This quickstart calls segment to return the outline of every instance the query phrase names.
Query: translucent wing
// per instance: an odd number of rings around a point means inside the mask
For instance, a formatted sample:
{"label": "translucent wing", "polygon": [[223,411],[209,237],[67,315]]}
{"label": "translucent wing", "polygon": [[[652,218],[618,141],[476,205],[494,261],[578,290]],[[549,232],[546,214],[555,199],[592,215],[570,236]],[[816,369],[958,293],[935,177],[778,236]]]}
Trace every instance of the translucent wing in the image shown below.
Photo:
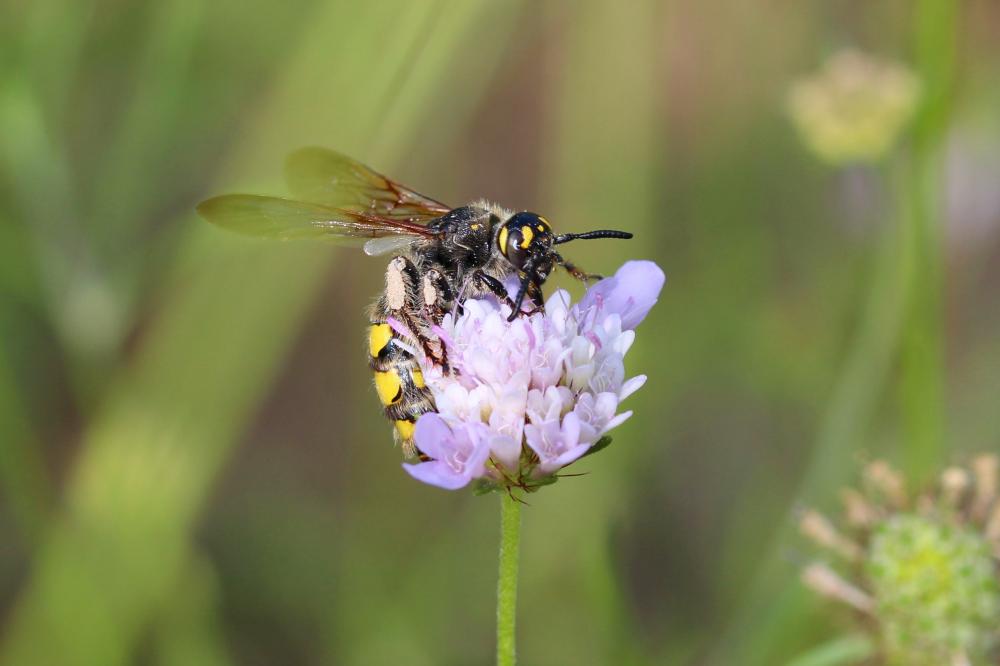
{"label": "translucent wing", "polygon": [[364,252],[370,256],[378,256],[401,250],[409,246],[416,239],[411,236],[389,236],[381,238],[374,238],[364,243]]}
{"label": "translucent wing", "polygon": [[420,223],[386,218],[373,213],[348,210],[318,204],[265,196],[234,194],[211,198],[198,205],[197,211],[206,220],[221,227],[251,236],[278,239],[300,239],[319,238],[342,242],[362,242],[372,239],[404,237],[408,243],[420,237],[430,237],[435,234]]}
{"label": "translucent wing", "polygon": [[344,209],[369,212],[385,218],[396,219],[414,222],[425,222],[449,212],[451,207],[418,193],[350,158],[334,151],[317,147],[309,147],[298,150],[289,156],[286,163],[286,178],[289,188],[295,197],[303,200]]}

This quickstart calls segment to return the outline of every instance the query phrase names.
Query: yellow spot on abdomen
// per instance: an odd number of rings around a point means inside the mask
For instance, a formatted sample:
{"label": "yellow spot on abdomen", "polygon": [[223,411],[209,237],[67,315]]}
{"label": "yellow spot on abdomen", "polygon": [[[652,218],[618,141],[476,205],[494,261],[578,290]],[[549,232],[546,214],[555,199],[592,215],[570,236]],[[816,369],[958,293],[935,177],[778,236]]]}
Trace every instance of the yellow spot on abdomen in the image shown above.
{"label": "yellow spot on abdomen", "polygon": [[391,369],[384,372],[375,372],[375,384],[378,395],[383,405],[389,405],[394,404],[402,398],[402,387],[400,379],[396,369]]}
{"label": "yellow spot on abdomen", "polygon": [[498,244],[501,251],[505,256],[507,252],[506,248],[508,237],[509,231],[507,227],[505,226],[501,228],[498,238]]}
{"label": "yellow spot on abdomen", "polygon": [[369,334],[369,349],[371,357],[378,357],[381,352],[393,337],[392,330],[388,324],[383,323],[381,324],[375,324],[370,327]]}
{"label": "yellow spot on abdomen", "polygon": [[412,440],[415,428],[415,422],[408,420],[396,420],[395,425],[396,429],[400,436],[405,441]]}
{"label": "yellow spot on abdomen", "polygon": [[413,383],[416,388],[421,389],[425,387],[426,385],[423,377],[422,372],[419,368],[414,368],[411,374],[412,379]]}
{"label": "yellow spot on abdomen", "polygon": [[521,229],[523,239],[520,245],[521,249],[527,249],[530,245],[533,239],[534,232],[530,226],[523,226]]}

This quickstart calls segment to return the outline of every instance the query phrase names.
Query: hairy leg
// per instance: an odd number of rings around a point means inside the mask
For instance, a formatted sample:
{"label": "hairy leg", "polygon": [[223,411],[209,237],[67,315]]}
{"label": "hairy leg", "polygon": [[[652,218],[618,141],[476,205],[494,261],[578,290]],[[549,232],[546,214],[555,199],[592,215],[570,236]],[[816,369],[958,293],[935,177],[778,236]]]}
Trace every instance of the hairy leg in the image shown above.
{"label": "hairy leg", "polygon": [[[509,295],[503,284],[496,278],[487,274],[480,269],[473,273],[472,278],[480,288],[487,290],[494,295],[511,309],[513,315],[516,308],[515,302]],[[529,316],[538,312],[544,312],[544,305],[539,298],[533,294],[532,299],[535,306],[530,310],[519,313],[524,316]]]}

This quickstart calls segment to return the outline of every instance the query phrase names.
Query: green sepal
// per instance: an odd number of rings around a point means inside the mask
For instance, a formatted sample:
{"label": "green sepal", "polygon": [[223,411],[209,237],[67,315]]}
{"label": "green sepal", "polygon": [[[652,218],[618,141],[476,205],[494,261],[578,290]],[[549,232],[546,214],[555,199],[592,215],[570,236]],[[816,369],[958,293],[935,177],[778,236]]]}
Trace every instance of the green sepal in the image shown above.
{"label": "green sepal", "polygon": [[608,447],[612,442],[612,438],[606,435],[602,437],[584,453],[581,457],[582,458],[598,452]]}
{"label": "green sepal", "polygon": [[534,492],[542,487],[554,484],[558,481],[558,476],[554,474],[532,479],[524,484],[523,488],[528,492]]}
{"label": "green sepal", "polygon": [[483,478],[474,480],[472,487],[473,495],[480,496],[501,490],[503,488],[494,482],[488,479],[481,479]]}

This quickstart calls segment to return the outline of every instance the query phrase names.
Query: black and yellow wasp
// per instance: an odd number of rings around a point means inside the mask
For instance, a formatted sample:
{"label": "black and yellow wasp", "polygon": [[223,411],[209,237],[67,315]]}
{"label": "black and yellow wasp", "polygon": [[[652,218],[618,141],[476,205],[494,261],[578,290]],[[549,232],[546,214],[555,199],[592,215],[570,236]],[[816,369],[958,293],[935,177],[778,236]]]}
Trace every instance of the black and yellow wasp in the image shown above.
{"label": "black and yellow wasp", "polygon": [[[286,179],[295,199],[241,194],[223,195],[206,200],[196,208],[201,216],[215,225],[248,235],[277,239],[325,238],[340,242],[360,242],[369,256],[398,252],[387,267],[384,291],[371,308],[368,338],[369,364],[375,375],[375,387],[387,418],[394,423],[396,438],[408,458],[418,454],[412,438],[417,417],[436,408],[413,351],[420,350],[435,363],[450,372],[446,347],[431,330],[447,311],[460,306],[463,299],[491,293],[511,307],[511,320],[523,313],[525,298],[531,303],[527,313],[542,309],[541,287],[555,266],[561,266],[579,280],[595,279],[564,259],[553,247],[575,239],[632,238],[630,233],[603,229],[579,234],[554,234],[546,218],[531,212],[513,212],[482,200],[456,209],[420,194],[335,151],[307,147],[291,154],[286,165]],[[511,298],[502,280],[515,276],[520,286]],[[389,324],[390,318],[400,322],[409,336]]]}

